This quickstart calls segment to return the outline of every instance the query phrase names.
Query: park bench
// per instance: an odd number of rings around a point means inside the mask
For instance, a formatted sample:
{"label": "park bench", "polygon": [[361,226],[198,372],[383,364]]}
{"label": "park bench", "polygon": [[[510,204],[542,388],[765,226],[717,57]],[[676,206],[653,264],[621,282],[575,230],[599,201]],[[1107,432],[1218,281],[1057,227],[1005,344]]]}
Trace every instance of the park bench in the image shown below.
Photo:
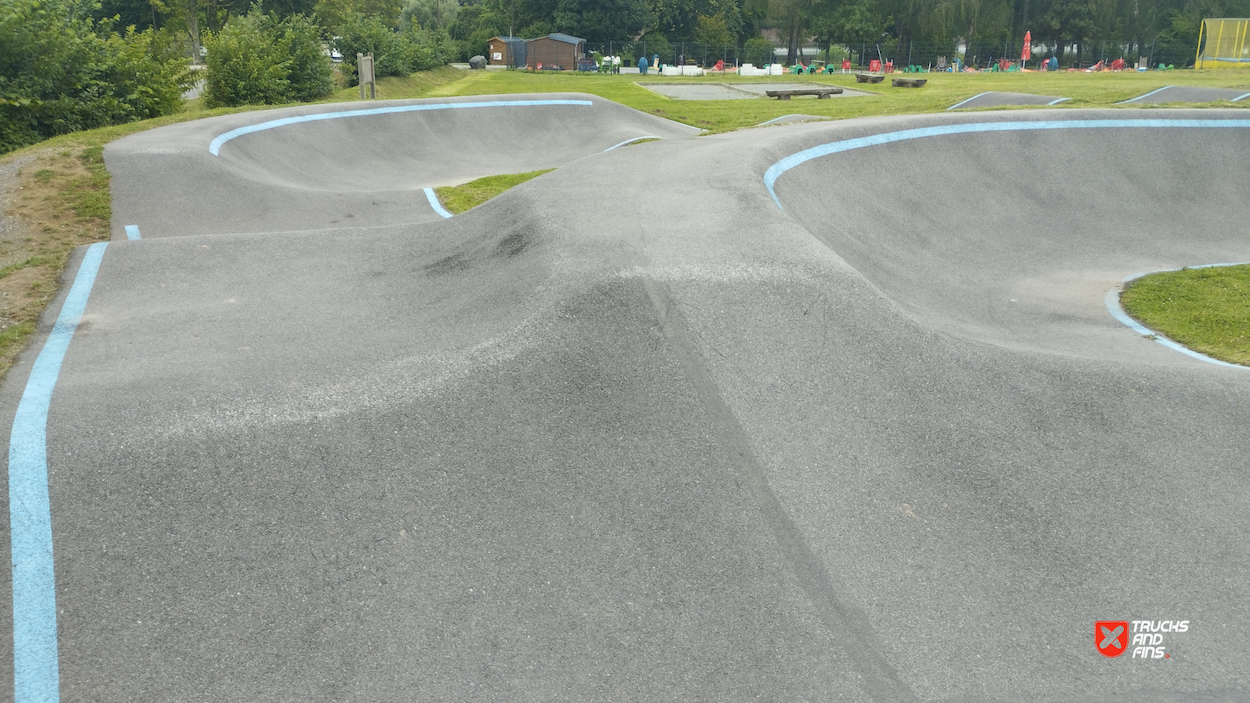
{"label": "park bench", "polygon": [[793,96],[813,95],[820,99],[827,99],[832,94],[841,94],[844,90],[839,87],[821,87],[823,88],[803,89],[773,90],[767,90],[766,95],[771,98],[776,98],[780,100],[789,100]]}
{"label": "park bench", "polygon": [[891,80],[894,87],[911,88],[918,88],[923,86],[927,83],[927,79],[895,78]]}
{"label": "park bench", "polygon": [[870,73],[856,73],[856,83],[867,83],[871,84],[882,83],[884,76],[882,75],[877,75]]}

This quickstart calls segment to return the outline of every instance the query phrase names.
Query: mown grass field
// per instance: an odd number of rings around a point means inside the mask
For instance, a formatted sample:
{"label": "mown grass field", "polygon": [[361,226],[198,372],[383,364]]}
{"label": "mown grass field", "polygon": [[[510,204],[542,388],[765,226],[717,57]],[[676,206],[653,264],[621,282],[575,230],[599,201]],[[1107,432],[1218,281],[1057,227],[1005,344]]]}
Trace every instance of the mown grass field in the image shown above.
{"label": "mown grass field", "polygon": [[[960,101],[986,91],[1024,92],[1073,98],[1050,110],[1114,107],[1125,110],[1151,109],[1145,106],[1118,106],[1114,104],[1167,85],[1209,86],[1250,91],[1250,71],[1198,71],[1095,73],[1040,73],[922,74],[930,82],[921,89],[895,88],[888,83],[858,87],[852,74],[742,78],[735,75],[684,77],[495,71],[463,71],[450,66],[401,78],[384,78],[378,82],[378,99],[427,98],[498,94],[572,92],[592,94],[715,133],[750,127],[783,115],[798,113],[841,119],[870,116],[939,112]],[[4,200],[9,226],[0,237],[0,373],[6,372],[24,345],[48,301],[55,295],[59,278],[71,251],[79,245],[108,239],[111,214],[109,176],[100,157],[105,143],[126,135],[172,123],[237,112],[274,109],[275,105],[204,110],[199,99],[189,101],[184,112],[162,118],[62,136],[0,157],[0,172],[11,169],[18,171],[7,185]],[[829,99],[684,101],[671,99],[642,87],[648,83],[693,83],[798,82],[871,89],[873,96]],[[453,212],[464,211],[532,174],[510,176],[439,192]],[[324,103],[358,101],[357,87],[331,93]],[[1250,109],[1250,99],[1234,104],[1223,102],[1197,106]],[[1172,336],[1166,322],[1150,326]]]}
{"label": "mown grass field", "polygon": [[[853,74],[743,78],[734,75],[694,77],[576,74],[537,74],[521,71],[474,71],[458,80],[427,89],[419,95],[406,95],[400,85],[386,86],[389,97],[430,97],[520,93],[575,92],[589,93],[713,132],[721,132],[753,126],[783,115],[798,113],[841,119],[858,117],[939,112],[974,95],[990,91],[1020,92],[1073,98],[1050,109],[1106,108],[1141,110],[1150,107],[1114,105],[1165,86],[1176,84],[1250,90],[1250,71],[1209,71],[1090,73],[996,73],[962,74],[934,73],[916,75],[929,81],[922,89],[894,88],[888,80],[876,85],[856,84]],[[642,86],[651,83],[689,83],[762,83],[793,82],[840,86],[870,91],[878,95],[818,100],[814,98],[694,101],[669,99]],[[1218,102],[1202,106],[1250,109],[1250,99],[1238,103]]]}

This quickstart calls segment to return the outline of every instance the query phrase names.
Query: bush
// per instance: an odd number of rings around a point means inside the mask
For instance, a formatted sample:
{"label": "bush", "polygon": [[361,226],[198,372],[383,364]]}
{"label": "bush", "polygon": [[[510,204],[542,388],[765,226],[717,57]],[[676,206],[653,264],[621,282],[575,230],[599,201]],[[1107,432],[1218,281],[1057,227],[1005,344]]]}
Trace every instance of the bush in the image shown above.
{"label": "bush", "polygon": [[340,24],[339,35],[333,40],[334,47],[344,56],[340,69],[351,85],[357,85],[356,66],[356,55],[373,53],[375,77],[406,75],[414,71],[432,69],[443,65],[456,54],[457,48],[444,32],[423,30],[413,21],[403,33],[394,32],[379,18],[351,14]]}
{"label": "bush", "polygon": [[184,58],[170,35],[162,32],[128,30],[124,37],[113,30],[111,21],[95,23],[88,18],[74,18],[82,8],[65,0],[6,0],[0,4],[0,154],[64,133],[155,117],[177,111],[182,106],[182,94],[192,81]]}
{"label": "bush", "polygon": [[273,14],[267,15],[255,7],[248,15],[234,19],[217,34],[206,36],[205,45],[208,49],[205,105],[211,107],[256,104],[280,104],[295,101],[311,101],[327,95],[332,88],[330,60],[323,53],[317,27],[301,14],[279,21]]}
{"label": "bush", "polygon": [[761,36],[757,36],[746,41],[743,48],[744,58],[744,62],[759,66],[770,64],[774,62],[774,48],[771,42]]}
{"label": "bush", "polygon": [[414,23],[404,35],[408,46],[409,71],[416,71],[430,70],[444,65],[451,60],[455,49],[445,32],[423,30]]}
{"label": "bush", "polygon": [[642,41],[645,42],[648,62],[652,61],[653,56],[658,55],[661,63],[671,63],[675,61],[674,52],[672,46],[664,35],[654,32],[650,32],[643,36]]}
{"label": "bush", "polygon": [[338,36],[334,37],[333,46],[344,56],[340,69],[351,85],[357,85],[356,66],[357,54],[374,54],[374,77],[397,76],[409,74],[410,50],[404,36],[394,31],[378,16],[367,17],[350,12],[338,26]]}

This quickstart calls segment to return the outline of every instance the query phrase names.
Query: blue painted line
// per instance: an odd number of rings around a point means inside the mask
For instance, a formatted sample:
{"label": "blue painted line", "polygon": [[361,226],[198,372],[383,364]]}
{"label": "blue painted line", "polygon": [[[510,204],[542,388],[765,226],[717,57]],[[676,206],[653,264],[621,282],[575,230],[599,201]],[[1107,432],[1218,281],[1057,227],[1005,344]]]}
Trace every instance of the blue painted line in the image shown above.
{"label": "blue painted line", "polygon": [[[1105,297],[1105,306],[1113,317],[1137,333],[1150,337],[1155,341],[1167,347],[1199,360],[1220,366],[1246,370],[1250,370],[1250,367],[1229,363],[1215,359],[1190,349],[1142,325],[1128,315],[1120,304],[1120,297],[1124,286],[1137,279],[1150,274],[1183,270],[1178,268],[1134,274],[1122,280],[1121,287],[1110,290]],[[1223,267],[1245,265],[1245,261],[1240,263],[1221,263],[1187,267],[1193,269]]]}
{"label": "blue painted line", "polygon": [[1249,97],[1250,97],[1250,93],[1247,93],[1232,99],[1230,102],[1238,102]]}
{"label": "blue painted line", "polygon": [[1067,120],[972,123],[921,128],[880,134],[824,144],[793,154],[775,163],[766,170],[763,180],[776,205],[784,210],[774,190],[775,181],[787,171],[815,158],[860,148],[915,139],[953,134],[1062,129],[1151,128],[1250,128],[1250,120],[1227,120],[1129,119],[1111,120]]}
{"label": "blue painted line", "polygon": [[47,471],[46,429],[49,406],[63,359],[87,303],[107,242],[89,246],[54,326],[34,364],[16,413],[11,433],[8,468],[11,533],[14,646],[14,686],[16,703],[59,701],[59,678],[53,550]]}
{"label": "blue painted line", "polygon": [[647,136],[642,136],[633,138],[622,142],[604,150],[605,152],[613,150],[619,147],[624,146],[639,141],[647,139],[660,139],[662,138],[649,135]]}
{"label": "blue painted line", "polygon": [[1071,100],[1071,98],[1063,97],[1047,103],[1048,106],[1052,106],[1062,102]]}
{"label": "blue painted line", "polygon": [[445,218],[450,218],[454,216],[442,206],[433,189],[428,187],[423,189],[429,202],[429,203],[436,213]]}
{"label": "blue painted line", "polygon": [[956,109],[962,106],[979,98],[989,94],[989,92],[983,92],[982,94],[975,95],[948,108],[947,107],[947,111]]}
{"label": "blue painted line", "polygon": [[129,240],[140,240],[141,238],[139,229],[137,225],[125,225],[125,231]]}
{"label": "blue painted line", "polygon": [[1126,104],[1142,100],[1155,94],[1173,87],[1175,86],[1165,86],[1155,90],[1141,96],[1117,103],[1115,104]]}
{"label": "blue painted line", "polygon": [[517,100],[515,101],[496,101],[453,103],[422,104],[311,114],[278,119],[238,128],[222,134],[213,139],[209,147],[210,154],[217,155],[224,144],[237,137],[256,132],[294,124],[352,117],[435,110],[487,108],[492,107],[523,107],[561,105],[593,106],[593,102],[582,100]]}

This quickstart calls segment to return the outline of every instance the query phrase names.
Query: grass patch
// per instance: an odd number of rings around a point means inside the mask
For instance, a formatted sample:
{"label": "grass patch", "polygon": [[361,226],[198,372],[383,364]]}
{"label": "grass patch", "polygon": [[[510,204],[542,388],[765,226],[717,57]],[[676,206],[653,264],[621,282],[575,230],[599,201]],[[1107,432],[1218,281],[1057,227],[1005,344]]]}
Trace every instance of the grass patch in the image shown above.
{"label": "grass patch", "polygon": [[549,172],[555,169],[547,169],[531,172],[484,177],[459,186],[435,188],[435,192],[446,209],[454,214],[462,213],[482,203],[519,184]]}
{"label": "grass patch", "polygon": [[1194,350],[1226,362],[1250,365],[1250,265],[1227,267],[1198,268],[1152,274],[1133,281],[1122,294],[1121,303],[1127,313],[1148,327]]}

